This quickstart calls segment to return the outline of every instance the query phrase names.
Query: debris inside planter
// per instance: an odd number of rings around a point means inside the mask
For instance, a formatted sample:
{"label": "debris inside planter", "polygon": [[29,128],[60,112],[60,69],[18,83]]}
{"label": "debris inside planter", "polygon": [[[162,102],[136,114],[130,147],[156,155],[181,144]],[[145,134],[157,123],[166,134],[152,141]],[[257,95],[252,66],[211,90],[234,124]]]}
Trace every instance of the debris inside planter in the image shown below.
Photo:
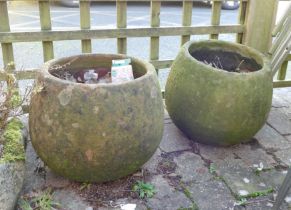
{"label": "debris inside planter", "polygon": [[72,82],[89,84],[106,83],[111,83],[110,70],[109,68],[96,68],[94,69],[88,69],[76,70],[73,72],[72,72],[68,70],[64,70],[56,72],[53,73],[53,75],[61,79],[70,81]]}
{"label": "debris inside planter", "polygon": [[52,74],[53,75],[61,79],[70,81],[72,82],[88,84],[94,84],[115,83],[119,83],[134,80],[133,72],[131,64],[131,59],[123,59],[119,60],[112,60],[112,67],[111,69],[107,67],[99,67],[87,69],[73,69],[75,70],[67,69],[57,71],[53,71]]}
{"label": "debris inside planter", "polygon": [[248,73],[252,72],[257,71],[262,68],[261,65],[259,65],[255,59],[251,58],[245,57],[235,52],[226,51],[220,50],[215,50],[204,48],[197,50],[191,52],[192,57],[193,57],[201,62],[214,68],[230,72],[243,73]]}
{"label": "debris inside planter", "polygon": [[125,59],[123,60],[113,60],[112,63],[111,76],[113,84],[114,83],[118,83],[123,82],[130,81],[134,79],[133,74],[132,67],[130,64],[131,60],[129,59]]}

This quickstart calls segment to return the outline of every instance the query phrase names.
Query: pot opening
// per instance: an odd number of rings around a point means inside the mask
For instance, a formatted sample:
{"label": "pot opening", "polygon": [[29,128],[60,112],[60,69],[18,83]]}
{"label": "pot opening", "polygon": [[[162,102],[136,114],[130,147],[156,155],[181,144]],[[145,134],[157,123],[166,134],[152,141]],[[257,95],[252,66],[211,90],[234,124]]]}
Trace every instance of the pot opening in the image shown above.
{"label": "pot opening", "polygon": [[217,69],[218,69],[230,72],[244,73],[248,73],[257,71],[261,69],[262,67],[255,59],[243,56],[240,54],[236,52],[220,50],[216,49],[202,48],[196,50],[194,49],[191,53],[190,51],[191,56],[206,65],[208,65]]}
{"label": "pot opening", "polygon": [[[112,83],[111,74],[112,60],[125,59],[119,55],[114,56],[114,55],[99,56],[97,55],[87,55],[83,56],[79,56],[61,59],[53,63],[49,68],[49,73],[55,77],[65,80],[77,83],[96,84],[101,84]],[[133,79],[136,79],[146,74],[147,70],[145,66],[141,63],[135,60],[136,59],[131,59],[131,63],[132,69]]]}

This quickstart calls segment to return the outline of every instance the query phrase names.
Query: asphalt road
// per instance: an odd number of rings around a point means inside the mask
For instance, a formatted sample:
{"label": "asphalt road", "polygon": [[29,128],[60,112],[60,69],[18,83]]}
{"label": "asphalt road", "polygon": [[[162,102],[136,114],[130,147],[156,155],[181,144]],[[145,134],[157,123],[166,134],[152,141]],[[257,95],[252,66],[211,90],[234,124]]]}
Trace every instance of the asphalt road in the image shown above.
{"label": "asphalt road", "polygon": [[[27,31],[40,30],[40,25],[38,8],[37,3],[29,1],[18,1],[9,3],[9,15],[11,31]],[[35,42],[31,43],[17,43],[13,44],[16,69],[28,68],[38,68],[43,64],[42,47],[41,42]],[[55,30],[78,29],[80,20],[79,12],[79,8],[71,8],[63,7],[54,3],[51,7],[52,28]],[[92,28],[116,28],[116,8],[114,3],[93,3],[91,6],[91,22]],[[128,27],[144,27],[150,25],[150,7],[149,3],[131,3],[128,5],[127,18]],[[182,21],[182,8],[181,4],[175,4],[163,4],[161,8],[161,26],[180,26]],[[161,37],[160,42],[160,59],[174,59],[180,47],[180,37]],[[128,54],[145,59],[149,59],[149,38],[128,38]],[[54,41],[55,58],[57,58],[81,53],[81,45],[79,40],[74,41]],[[211,12],[211,8],[203,3],[194,3],[192,14],[192,25],[206,25],[210,24]],[[116,39],[100,39],[92,41],[92,48],[94,53],[116,53],[117,49]],[[237,24],[238,10],[222,10],[221,19],[221,24]],[[221,34],[219,38],[224,40],[235,41],[235,35]],[[279,8],[279,17],[286,6],[284,1]],[[191,39],[207,39],[209,36],[192,36]],[[0,59],[0,68],[3,68],[2,59]],[[0,49],[0,58],[2,58],[2,51]]]}

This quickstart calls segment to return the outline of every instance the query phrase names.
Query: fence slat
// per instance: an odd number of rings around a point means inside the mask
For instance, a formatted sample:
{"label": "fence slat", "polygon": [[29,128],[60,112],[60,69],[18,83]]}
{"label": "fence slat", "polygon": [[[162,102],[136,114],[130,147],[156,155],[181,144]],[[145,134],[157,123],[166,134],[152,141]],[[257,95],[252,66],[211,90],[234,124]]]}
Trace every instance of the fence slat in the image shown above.
{"label": "fence slat", "polygon": [[277,79],[280,80],[285,80],[287,71],[288,63],[287,59],[286,61],[284,61],[281,67],[281,68],[278,72]]}
{"label": "fence slat", "polygon": [[[246,16],[247,14],[247,10],[248,2],[247,2],[240,0],[239,14],[238,19],[238,23],[241,25],[245,25]],[[236,42],[239,43],[243,43],[244,35],[244,33],[238,33],[236,37]]]}
{"label": "fence slat", "polygon": [[[88,1],[81,0],[80,3],[80,25],[81,29],[90,29],[91,26],[90,21],[90,2]],[[81,41],[82,47],[82,52],[85,53],[91,53],[92,51],[91,40],[89,39],[84,39]]]}
{"label": "fence slat", "polygon": [[[245,25],[247,15],[247,11],[248,3],[249,2],[245,1],[240,0],[239,12],[238,17],[238,23],[242,25]],[[238,33],[236,36],[236,42],[242,44],[244,41],[244,33]]]}
{"label": "fence slat", "polygon": [[206,26],[174,27],[144,28],[135,28],[113,29],[101,29],[79,30],[53,31],[29,32],[0,32],[0,41],[5,43],[10,42],[24,42],[47,41],[74,40],[87,39],[110,38],[140,37],[172,36],[191,35],[220,34],[218,33],[241,33],[244,31],[244,27],[240,25],[225,25],[221,26]]}
{"label": "fence slat", "polygon": [[[160,12],[161,2],[159,1],[153,1],[155,0],[151,1],[151,27],[159,27],[160,25]],[[155,37],[151,37],[150,42],[150,59],[153,60],[158,60],[159,58],[159,37],[157,36]]]}
{"label": "fence slat", "polygon": [[154,60],[150,61],[154,66],[156,69],[160,69],[167,68],[171,67],[173,60]]}
{"label": "fence slat", "polygon": [[291,87],[291,80],[284,80],[280,81],[274,81],[273,84],[274,89],[275,88],[290,87]]}
{"label": "fence slat", "polygon": [[[38,69],[27,69],[23,70],[20,70],[14,71],[15,77],[19,80],[31,79],[35,79],[35,78],[37,74],[37,70],[40,70]],[[6,76],[3,70],[2,72],[0,69],[0,81],[2,81],[6,79]]]}
{"label": "fence slat", "polygon": [[[212,4],[212,9],[211,24],[214,26],[218,26],[220,24],[221,8],[221,2],[219,1],[213,1]],[[210,38],[213,39],[218,39],[219,34],[210,34]]]}
{"label": "fence slat", "polygon": [[[48,0],[40,0],[39,3],[40,22],[42,32],[43,31],[50,31],[51,29],[51,21],[50,8],[50,4]],[[47,61],[54,58],[53,42],[49,41],[44,41],[42,42],[43,48],[43,53],[44,61]]]}
{"label": "fence slat", "polygon": [[[183,10],[182,25],[185,26],[191,26],[192,20],[192,11],[193,3],[192,1],[184,0],[183,3]],[[188,41],[190,40],[190,35],[186,35],[181,37],[181,45],[182,45]]]}
{"label": "fence slat", "polygon": [[[126,0],[116,0],[117,16],[117,27],[118,29],[122,28],[126,28],[127,26],[127,4]],[[117,41],[117,49],[118,53],[122,54],[126,54],[127,52],[127,39],[125,38],[118,38]]]}
{"label": "fence slat", "polygon": [[[9,43],[1,43],[3,58],[4,67],[9,71],[10,71],[14,70],[15,66],[14,67],[14,62],[13,47],[11,42],[7,42]],[[8,14],[7,3],[6,1],[0,1],[0,32],[8,32],[10,31],[9,20]]]}

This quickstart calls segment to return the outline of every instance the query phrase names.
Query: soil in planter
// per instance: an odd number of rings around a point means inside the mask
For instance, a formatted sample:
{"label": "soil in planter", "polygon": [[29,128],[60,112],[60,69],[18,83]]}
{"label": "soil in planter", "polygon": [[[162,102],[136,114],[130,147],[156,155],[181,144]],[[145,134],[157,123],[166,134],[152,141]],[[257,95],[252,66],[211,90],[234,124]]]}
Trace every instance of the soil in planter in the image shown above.
{"label": "soil in planter", "polygon": [[206,48],[197,50],[190,53],[193,57],[199,61],[204,63],[205,64],[221,70],[224,70],[230,72],[244,73],[248,73],[260,70],[263,67],[257,63],[256,60],[251,58],[245,57],[235,52],[226,51],[218,50],[210,50]]}
{"label": "soil in planter", "polygon": [[110,68],[102,67],[97,67],[99,68],[89,69],[81,69],[69,70],[65,69],[65,70],[56,71],[52,72],[52,75],[61,79],[66,80],[73,82],[80,83],[92,84],[111,83],[111,72]]}

